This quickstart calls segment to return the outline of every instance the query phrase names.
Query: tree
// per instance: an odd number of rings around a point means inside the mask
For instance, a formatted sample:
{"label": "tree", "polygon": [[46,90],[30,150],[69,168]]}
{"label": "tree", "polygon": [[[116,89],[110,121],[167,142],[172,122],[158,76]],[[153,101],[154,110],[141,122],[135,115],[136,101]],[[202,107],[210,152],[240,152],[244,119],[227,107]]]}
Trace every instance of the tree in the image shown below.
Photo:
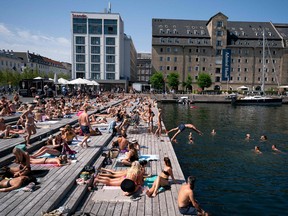
{"label": "tree", "polygon": [[182,83],[183,88],[185,88],[186,92],[188,88],[191,92],[192,88],[192,80],[193,80],[190,74],[189,74],[187,78],[187,80]]}
{"label": "tree", "polygon": [[209,88],[212,84],[212,80],[210,75],[206,73],[200,73],[198,77],[197,82],[198,86],[203,90],[205,89],[203,88]]}
{"label": "tree", "polygon": [[151,82],[152,87],[158,90],[162,90],[164,87],[164,81],[163,74],[159,72],[157,72],[153,74],[150,79],[150,84]]}
{"label": "tree", "polygon": [[178,87],[180,83],[179,80],[179,74],[174,72],[173,72],[169,74],[168,73],[167,80],[168,86],[175,90],[178,90]]}

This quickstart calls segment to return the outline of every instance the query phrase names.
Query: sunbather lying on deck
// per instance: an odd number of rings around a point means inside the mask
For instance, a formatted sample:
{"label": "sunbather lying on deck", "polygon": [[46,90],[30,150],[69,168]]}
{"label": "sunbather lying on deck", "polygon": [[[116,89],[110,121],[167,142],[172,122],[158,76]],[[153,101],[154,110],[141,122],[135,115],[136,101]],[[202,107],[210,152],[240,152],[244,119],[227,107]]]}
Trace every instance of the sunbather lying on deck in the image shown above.
{"label": "sunbather lying on deck", "polygon": [[33,177],[27,176],[21,176],[10,179],[5,177],[7,177],[6,173],[0,173],[0,192],[8,192],[13,190],[18,189],[27,185],[31,182],[35,182],[37,180]]}
{"label": "sunbather lying on deck", "polygon": [[62,156],[55,158],[30,158],[30,163],[33,164],[57,164],[59,166],[63,166],[67,164],[68,164],[67,156],[66,155],[62,155]]}

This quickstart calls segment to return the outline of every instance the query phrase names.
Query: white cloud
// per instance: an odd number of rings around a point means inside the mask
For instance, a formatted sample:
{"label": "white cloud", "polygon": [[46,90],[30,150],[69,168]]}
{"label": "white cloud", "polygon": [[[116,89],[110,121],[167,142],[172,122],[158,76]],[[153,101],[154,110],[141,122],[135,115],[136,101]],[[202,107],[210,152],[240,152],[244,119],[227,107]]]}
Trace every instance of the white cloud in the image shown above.
{"label": "white cloud", "polygon": [[33,53],[33,52],[57,61],[71,62],[71,46],[70,39],[62,37],[56,37],[52,35],[44,35],[40,33],[36,33],[32,31],[24,29],[14,28],[9,28],[0,22],[0,49],[13,50],[16,52],[25,52],[28,50]]}
{"label": "white cloud", "polygon": [[9,36],[13,35],[12,34],[12,32],[2,23],[0,23],[0,35]]}

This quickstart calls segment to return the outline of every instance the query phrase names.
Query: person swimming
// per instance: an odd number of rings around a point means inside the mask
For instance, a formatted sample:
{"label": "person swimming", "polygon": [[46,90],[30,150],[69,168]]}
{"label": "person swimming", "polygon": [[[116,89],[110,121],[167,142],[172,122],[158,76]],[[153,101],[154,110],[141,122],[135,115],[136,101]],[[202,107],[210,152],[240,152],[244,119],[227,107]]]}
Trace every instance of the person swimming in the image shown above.
{"label": "person swimming", "polygon": [[255,146],[254,151],[256,152],[254,153],[261,154],[263,153],[260,151],[260,147],[259,146]]}
{"label": "person swimming", "polygon": [[283,152],[279,150],[276,146],[277,145],[272,145],[272,149],[273,151],[278,153],[282,153]]}

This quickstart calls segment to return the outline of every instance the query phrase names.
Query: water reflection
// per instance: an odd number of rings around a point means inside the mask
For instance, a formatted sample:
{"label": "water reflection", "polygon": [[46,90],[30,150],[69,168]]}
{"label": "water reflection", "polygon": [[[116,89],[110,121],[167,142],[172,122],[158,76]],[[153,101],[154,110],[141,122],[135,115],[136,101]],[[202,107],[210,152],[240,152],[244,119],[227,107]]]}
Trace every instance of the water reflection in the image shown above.
{"label": "water reflection", "polygon": [[[276,144],[279,149],[287,153],[288,111],[288,106],[274,107],[255,107],[251,106],[243,107],[233,107],[227,104],[198,104],[193,109],[186,105],[170,104],[165,104],[162,108],[166,128],[170,129],[182,123],[193,123],[205,134],[201,137],[193,132],[194,144],[189,144],[188,139],[190,130],[186,130],[177,136],[178,144],[173,144],[177,156],[185,176],[191,175],[195,175],[198,179],[196,190],[197,198],[203,206],[215,215],[288,215],[287,205],[288,185],[287,181],[288,171],[286,167],[288,163],[287,154],[281,154],[273,153],[271,149],[272,144]],[[255,145],[259,146],[263,154],[257,156],[253,150]],[[268,140],[264,142],[260,142],[260,136],[264,134],[267,136]],[[245,141],[245,134],[251,133],[251,140]],[[214,136],[210,135],[213,128],[218,133]]]}

